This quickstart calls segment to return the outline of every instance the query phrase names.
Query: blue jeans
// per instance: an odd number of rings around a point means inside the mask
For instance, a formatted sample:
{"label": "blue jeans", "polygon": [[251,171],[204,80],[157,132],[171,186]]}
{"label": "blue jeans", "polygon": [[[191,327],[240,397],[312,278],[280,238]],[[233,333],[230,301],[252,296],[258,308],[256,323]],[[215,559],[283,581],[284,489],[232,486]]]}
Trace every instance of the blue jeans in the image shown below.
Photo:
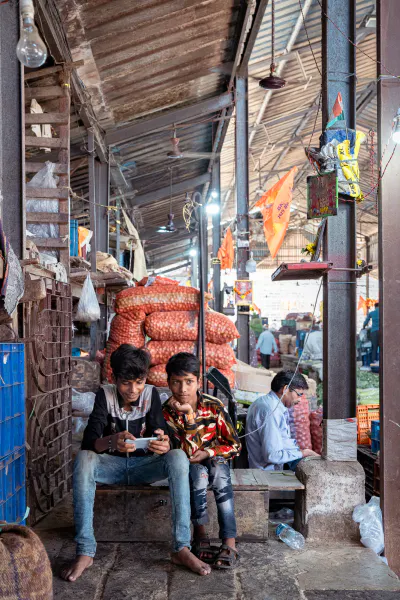
{"label": "blue jeans", "polygon": [[287,463],[288,466],[290,470],[295,471],[298,464],[304,458],[299,458],[301,459],[296,459]]}
{"label": "blue jeans", "polygon": [[76,533],[77,555],[94,556],[96,552],[96,543],[93,527],[93,512],[96,487],[96,483],[128,485],[148,484],[163,480],[168,477],[172,508],[172,520],[173,552],[178,552],[185,547],[190,548],[191,529],[190,524],[189,462],[183,450],[171,450],[163,455],[149,455],[141,457],[124,458],[107,454],[98,454],[94,452],[84,450],[79,452],[75,460],[73,478],[73,502]]}
{"label": "blue jeans", "polygon": [[236,522],[234,512],[233,492],[232,488],[229,463],[224,459],[220,458],[213,458],[207,460],[200,464],[190,464],[190,485],[191,501],[192,521],[194,526],[208,524],[209,520],[207,506],[207,491],[209,484],[214,494],[217,507],[219,527],[219,539],[236,538]]}

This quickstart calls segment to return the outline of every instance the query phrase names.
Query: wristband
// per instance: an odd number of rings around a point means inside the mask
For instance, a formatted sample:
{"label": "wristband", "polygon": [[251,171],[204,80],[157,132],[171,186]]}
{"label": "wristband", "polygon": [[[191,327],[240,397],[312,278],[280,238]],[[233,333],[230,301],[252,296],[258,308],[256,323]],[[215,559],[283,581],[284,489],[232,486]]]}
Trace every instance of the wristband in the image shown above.
{"label": "wristband", "polygon": [[112,445],[112,436],[109,436],[108,446],[108,450],[110,454],[111,453],[113,452]]}

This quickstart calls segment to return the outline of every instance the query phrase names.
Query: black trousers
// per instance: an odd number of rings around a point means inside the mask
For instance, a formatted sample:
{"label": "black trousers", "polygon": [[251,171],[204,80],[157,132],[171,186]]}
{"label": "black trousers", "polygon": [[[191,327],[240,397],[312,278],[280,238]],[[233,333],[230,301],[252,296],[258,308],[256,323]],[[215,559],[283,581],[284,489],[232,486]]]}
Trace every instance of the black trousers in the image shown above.
{"label": "black trousers", "polygon": [[270,367],[270,355],[261,353],[261,362],[263,367],[267,369],[271,368]]}
{"label": "black trousers", "polygon": [[375,362],[377,359],[377,352],[379,345],[379,331],[373,331],[370,333],[372,345],[372,362]]}

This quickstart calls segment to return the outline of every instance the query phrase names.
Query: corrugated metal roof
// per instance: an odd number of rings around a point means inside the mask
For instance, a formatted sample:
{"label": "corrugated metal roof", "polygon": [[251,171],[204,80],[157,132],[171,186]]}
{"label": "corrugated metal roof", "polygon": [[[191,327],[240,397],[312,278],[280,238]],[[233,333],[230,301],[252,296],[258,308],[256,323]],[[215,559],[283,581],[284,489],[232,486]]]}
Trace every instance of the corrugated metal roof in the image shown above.
{"label": "corrugated metal roof", "polygon": [[[285,50],[297,20],[302,18],[298,0],[280,0],[276,5],[276,49],[277,65],[282,58],[286,60],[283,75],[287,82],[286,88],[273,92],[260,124],[255,127],[255,123],[266,94],[258,85],[258,80],[268,74],[271,57],[271,30],[270,9],[267,9],[249,64],[249,133],[255,128],[256,132],[251,145],[249,158],[250,206],[257,200],[256,190],[259,186],[259,164],[261,168],[261,178],[266,190],[294,165],[299,166],[299,174],[293,196],[293,205],[296,209],[291,218],[291,223],[304,225],[306,205],[306,176],[312,173],[305,156],[304,148],[309,145],[317,146],[322,127],[321,112],[317,115],[318,101],[321,88],[321,79],[315,61],[321,70],[321,8],[316,0],[312,4],[305,19],[308,36],[315,56],[314,60],[303,23],[292,51],[286,57]],[[234,187],[235,163],[235,124],[233,118],[229,127],[221,157],[222,198],[226,203],[222,220],[229,221],[235,217],[236,212]],[[376,41],[374,29],[368,35],[364,31],[359,45],[372,59],[367,58],[363,53],[357,51],[357,94],[360,102],[368,88],[376,90]],[[377,217],[375,213],[375,191],[358,208],[359,213],[365,212],[361,219],[361,231],[365,236],[377,230]],[[358,129],[366,133],[377,128],[377,111],[376,98],[372,97],[357,116]],[[359,159],[361,175],[361,186],[365,194],[372,190],[370,143],[365,143],[361,148]],[[369,0],[357,0],[357,26],[360,26],[365,16],[374,12],[376,2]]]}

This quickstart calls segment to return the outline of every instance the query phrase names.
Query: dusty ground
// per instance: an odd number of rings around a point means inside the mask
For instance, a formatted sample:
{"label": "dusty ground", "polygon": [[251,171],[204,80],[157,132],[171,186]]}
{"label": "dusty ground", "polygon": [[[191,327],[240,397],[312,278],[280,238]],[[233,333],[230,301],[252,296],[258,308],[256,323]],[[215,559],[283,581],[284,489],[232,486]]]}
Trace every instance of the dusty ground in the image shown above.
{"label": "dusty ground", "polygon": [[72,517],[70,503],[68,499],[35,528],[45,545],[54,567],[54,600],[261,600],[400,600],[400,581],[373,552],[358,545],[343,546],[339,544],[323,546],[307,545],[300,553],[292,550],[279,541],[271,538],[267,543],[241,543],[238,548],[241,555],[240,566],[234,571],[214,571],[209,577],[200,577],[169,563],[169,544],[119,543],[100,543],[94,565],[75,584],[63,582],[59,576],[60,568],[74,556]]}

